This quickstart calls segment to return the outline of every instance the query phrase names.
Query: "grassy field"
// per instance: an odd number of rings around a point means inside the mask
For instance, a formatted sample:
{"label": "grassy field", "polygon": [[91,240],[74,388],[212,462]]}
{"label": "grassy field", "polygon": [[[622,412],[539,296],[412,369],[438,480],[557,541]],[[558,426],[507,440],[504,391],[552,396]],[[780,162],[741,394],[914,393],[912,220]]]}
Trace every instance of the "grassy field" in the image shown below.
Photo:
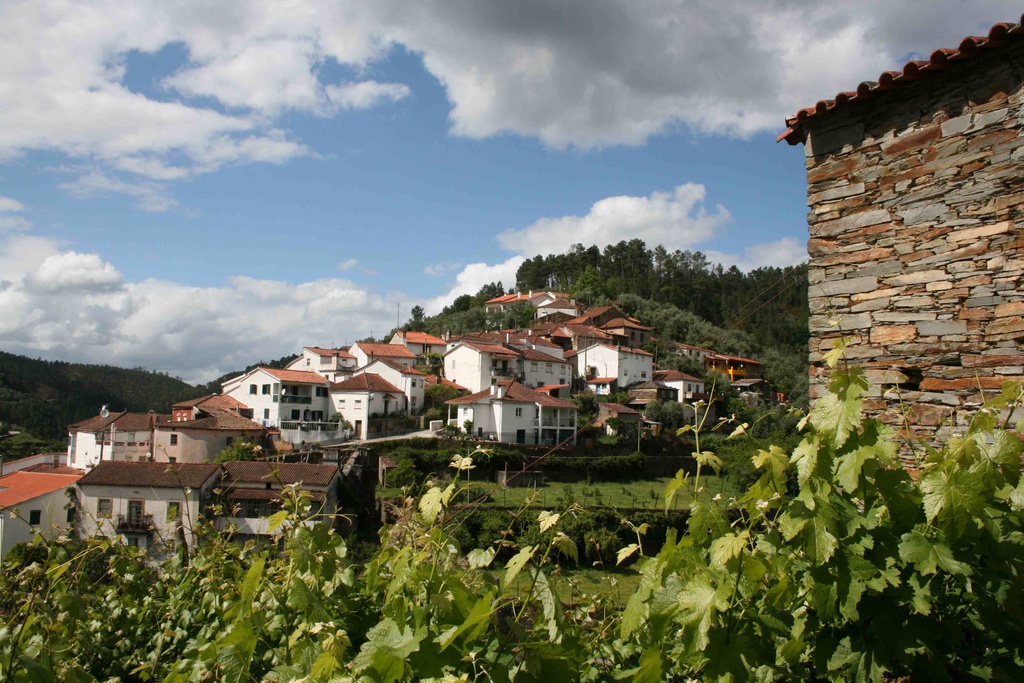
{"label": "grassy field", "polygon": [[[470,482],[460,496],[460,501],[474,501],[483,496],[490,496],[485,504],[518,508],[529,500],[529,507],[548,509],[575,501],[587,507],[632,508],[664,509],[664,493],[671,478],[655,479],[624,482],[580,482],[574,483],[550,482],[539,488],[506,488],[492,482]],[[704,475],[701,479],[701,485],[712,494],[721,493],[724,499],[735,496],[740,492],[730,478]],[[691,499],[686,489],[679,491],[673,507],[683,509],[689,507]],[[402,492],[397,489],[381,489],[378,494],[383,498],[399,496]]]}
{"label": "grassy field", "polygon": [[[555,592],[563,604],[574,604],[580,602],[586,596],[601,596],[610,600],[612,605],[621,608],[640,585],[640,574],[632,569],[583,568],[568,570],[554,566],[546,566],[545,571],[554,588]],[[529,591],[531,579],[523,572],[517,578],[514,585],[518,594],[523,596]]]}

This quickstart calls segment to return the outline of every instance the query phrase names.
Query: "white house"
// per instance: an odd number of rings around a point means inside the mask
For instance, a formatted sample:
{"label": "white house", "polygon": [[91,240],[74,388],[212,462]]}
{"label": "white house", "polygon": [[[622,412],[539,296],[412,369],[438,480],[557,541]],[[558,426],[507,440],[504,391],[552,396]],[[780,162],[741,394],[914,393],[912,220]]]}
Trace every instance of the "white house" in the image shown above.
{"label": "white house", "polygon": [[249,407],[253,412],[253,419],[264,426],[279,428],[283,439],[291,443],[316,442],[342,437],[340,426],[335,422],[328,421],[333,412],[329,392],[330,382],[317,372],[259,367],[223,383],[222,392]]}
{"label": "white house", "polygon": [[330,386],[330,395],[336,412],[352,425],[353,438],[358,439],[366,438],[369,431],[370,417],[375,416],[385,416],[397,410],[404,411],[405,397],[400,389],[376,373],[364,372]]}
{"label": "white house", "polygon": [[196,541],[195,531],[204,509],[213,502],[213,490],[219,482],[220,465],[210,463],[168,463],[146,462],[137,463],[103,461],[77,481],[77,530],[80,537],[86,538],[96,536],[119,539],[144,551],[158,553],[181,542],[193,547]]}
{"label": "white house", "polygon": [[471,395],[454,399],[447,402],[449,406],[449,421],[455,419],[461,428],[469,421],[472,433],[479,437],[505,443],[554,445],[567,441],[574,444],[577,425],[577,410],[575,404],[528,388],[516,382],[502,382]]}
{"label": "white house", "polygon": [[74,515],[74,510],[66,493],[67,489],[72,488],[81,475],[41,472],[17,471],[0,478],[0,562],[15,544],[30,541],[37,533],[51,539],[63,533],[69,528]]}
{"label": "white house", "polygon": [[157,426],[152,459],[157,462],[182,463],[211,462],[226,448],[236,443],[250,443],[267,447],[267,431],[262,425],[242,416],[227,412],[217,412],[212,414],[200,415],[194,420],[165,423]]}
{"label": "white house", "polygon": [[334,349],[318,347],[304,347],[300,356],[289,364],[285,369],[315,372],[331,382],[339,381],[350,374],[357,366],[356,357],[344,349]]}
{"label": "white house", "polygon": [[330,526],[335,524],[338,509],[339,467],[332,465],[297,463],[241,462],[223,463],[220,500],[223,513],[217,520],[218,528],[231,530],[238,540],[270,536],[268,518],[282,508],[282,490],[287,486],[295,485],[309,496],[311,520],[320,519]]}
{"label": "white house", "polygon": [[170,421],[171,416],[151,413],[133,413],[123,411],[92,417],[69,426],[68,465],[73,468],[84,470],[94,466],[103,461],[146,461],[152,456],[154,437],[158,425]]}
{"label": "white house", "polygon": [[399,345],[404,347],[416,356],[421,358],[428,354],[442,354],[446,351],[447,343],[445,340],[430,334],[423,332],[397,330],[390,341],[391,345]]}
{"label": "white house", "polygon": [[405,405],[401,407],[396,407],[391,410],[401,410],[410,414],[416,414],[423,410],[425,391],[426,373],[414,368],[406,367],[386,359],[377,359],[359,370],[359,374],[365,372],[377,374],[400,390],[405,397]]}
{"label": "white house", "polygon": [[705,384],[703,380],[677,370],[656,370],[653,375],[653,379],[677,390],[679,402],[684,403],[706,398],[705,393]]}
{"label": "white house", "polygon": [[527,302],[536,308],[560,299],[568,299],[571,295],[567,293],[548,291],[530,291],[528,292],[512,293],[497,297],[487,301],[484,303],[486,311],[500,311],[513,304],[520,302]]}
{"label": "white house", "polygon": [[466,342],[459,342],[446,352],[444,358],[444,373],[447,378],[467,388],[472,392],[477,392],[502,380],[523,380],[523,360],[519,351],[497,344]]}
{"label": "white house", "polygon": [[614,379],[614,385],[609,390],[613,393],[633,383],[649,380],[653,377],[653,354],[634,348],[613,346],[605,344],[594,344],[577,352],[573,357],[576,362],[576,372],[589,382],[592,378]]}
{"label": "white house", "polygon": [[560,298],[541,304],[537,306],[537,318],[540,319],[556,314],[562,314],[571,318],[579,317],[582,308],[573,300],[569,300],[564,298]]}
{"label": "white house", "polygon": [[414,366],[416,361],[416,355],[400,344],[392,344],[357,342],[350,347],[349,351],[355,358],[358,369],[364,367],[374,360],[381,358],[393,361],[408,368]]}
{"label": "white house", "polygon": [[535,349],[531,348],[521,351],[523,384],[532,388],[548,387],[571,384],[572,379],[573,366],[570,362]]}

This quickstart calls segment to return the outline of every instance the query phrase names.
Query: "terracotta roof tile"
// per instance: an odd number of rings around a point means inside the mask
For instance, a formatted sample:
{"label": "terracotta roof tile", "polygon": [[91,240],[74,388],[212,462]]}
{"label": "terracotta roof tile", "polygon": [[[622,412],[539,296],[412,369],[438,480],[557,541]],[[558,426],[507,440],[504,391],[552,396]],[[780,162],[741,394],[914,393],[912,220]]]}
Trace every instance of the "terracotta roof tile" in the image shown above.
{"label": "terracotta roof tile", "polygon": [[428,384],[435,385],[439,383],[445,386],[449,386],[464,391],[468,391],[468,388],[446,378],[435,375],[427,375],[425,380]]}
{"label": "terracotta roof tile", "polygon": [[673,370],[655,370],[652,375],[652,378],[657,381],[686,381],[703,383],[702,379],[690,375],[677,370]]}
{"label": "terracotta roof tile", "polygon": [[399,331],[399,335],[403,337],[407,343],[413,343],[433,345],[444,345],[446,344],[445,340],[430,334],[424,332],[412,331]]}
{"label": "terracotta roof tile", "polygon": [[304,463],[279,463],[234,461],[223,464],[226,484],[245,483],[281,483],[285,485],[299,483],[315,486],[325,486],[331,483],[340,470],[336,466]]}
{"label": "terracotta roof tile", "polygon": [[235,413],[219,411],[214,414],[194,420],[173,422],[161,425],[161,430],[172,431],[179,429],[193,429],[227,431],[264,431],[264,427],[260,424]]}
{"label": "terracotta roof tile", "polygon": [[19,471],[0,477],[0,508],[0,509],[12,507],[49,493],[72,486],[80,479],[82,473],[70,474],[63,474],[23,471]]}
{"label": "terracotta roof tile", "polygon": [[103,461],[82,477],[78,482],[80,486],[91,485],[148,487],[155,488],[200,488],[218,472],[220,466],[213,463],[177,463],[145,462],[139,463]]}
{"label": "terracotta roof tile", "polygon": [[330,392],[363,392],[372,391],[393,392],[399,395],[403,394],[401,390],[376,373],[364,373],[360,374],[331,385]]}
{"label": "terracotta roof tile", "polygon": [[213,394],[177,403],[171,407],[176,410],[197,407],[205,411],[216,410],[223,410],[236,412],[241,409],[246,409],[249,407],[232,397],[227,395],[217,394]]}
{"label": "terracotta roof tile", "polygon": [[259,369],[284,382],[297,383],[314,384],[325,385],[329,380],[315,372],[307,371],[289,370],[265,367],[260,367]]}
{"label": "terracotta roof tile", "polygon": [[154,418],[157,425],[171,421],[171,416],[166,414],[146,413],[131,413],[127,411],[112,413],[107,417],[95,416],[68,426],[69,431],[75,431],[98,432],[106,429],[113,425],[116,431],[145,431],[151,429],[151,418]]}
{"label": "terracotta roof tile", "polygon": [[777,141],[785,140],[792,145],[798,144],[804,140],[800,129],[803,122],[839,107],[877,97],[885,92],[918,80],[928,75],[942,71],[952,63],[973,58],[984,52],[1005,46],[1012,39],[1024,36],[1024,15],[1018,23],[998,23],[992,26],[986,37],[965,37],[957,48],[938,49],[930,54],[929,60],[912,60],[907,62],[900,71],[886,71],[879,76],[877,81],[863,81],[853,91],[841,92],[832,99],[820,100],[813,106],[802,109],[786,120],[787,129],[777,137]]}
{"label": "terracotta roof tile", "polygon": [[26,468],[20,471],[29,472],[59,474],[82,476],[84,471],[64,465],[54,465],[51,463],[41,463]]}
{"label": "terracotta roof tile", "polygon": [[359,348],[366,355],[371,358],[375,357],[392,358],[405,358],[414,359],[415,355],[403,346],[398,344],[376,343],[359,342],[352,345],[352,349]]}
{"label": "terracotta roof tile", "polygon": [[345,349],[333,349],[318,347],[304,347],[305,350],[308,350],[319,356],[335,357],[353,359],[355,357]]}
{"label": "terracotta roof tile", "polygon": [[447,404],[467,404],[480,402],[485,400],[492,401],[503,401],[538,404],[545,407],[570,408],[577,407],[572,402],[556,398],[547,394],[530,389],[516,382],[502,383],[500,385],[505,387],[505,395],[501,399],[491,395],[491,386],[472,395],[449,400]]}

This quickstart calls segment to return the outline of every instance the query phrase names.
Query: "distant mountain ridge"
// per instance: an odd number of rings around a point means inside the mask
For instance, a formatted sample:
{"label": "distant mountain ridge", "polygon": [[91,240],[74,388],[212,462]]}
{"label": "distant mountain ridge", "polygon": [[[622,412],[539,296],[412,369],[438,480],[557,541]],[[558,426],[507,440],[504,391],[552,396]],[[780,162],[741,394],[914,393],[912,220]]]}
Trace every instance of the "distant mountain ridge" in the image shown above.
{"label": "distant mountain ridge", "polygon": [[103,405],[108,405],[111,410],[168,413],[174,403],[203,395],[203,388],[194,386],[176,378],[139,368],[130,369],[106,365],[94,365],[35,359],[0,351],[0,418],[5,426],[15,425],[40,438],[53,440],[65,438],[67,425],[97,414]]}

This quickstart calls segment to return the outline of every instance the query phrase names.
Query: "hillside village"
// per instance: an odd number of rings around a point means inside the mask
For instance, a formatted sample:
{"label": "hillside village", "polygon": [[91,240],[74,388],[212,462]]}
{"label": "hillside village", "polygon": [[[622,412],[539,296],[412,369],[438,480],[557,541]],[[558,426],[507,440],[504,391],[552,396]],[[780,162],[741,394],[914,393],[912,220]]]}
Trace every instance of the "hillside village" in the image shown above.
{"label": "hillside village", "polygon": [[[460,436],[480,443],[573,448],[582,432],[606,434],[656,434],[662,425],[643,416],[649,404],[679,403],[685,421],[714,420],[718,401],[729,388],[751,404],[777,404],[786,400],[761,378],[761,362],[673,341],[674,354],[702,367],[718,386],[709,386],[703,377],[656,365],[654,354],[639,347],[655,339],[656,330],[624,314],[614,305],[584,308],[567,293],[546,291],[500,295],[485,302],[489,311],[524,302],[535,308],[536,316],[527,328],[483,331],[441,337],[399,328],[387,343],[358,342],[341,349],[309,346],[283,368],[258,366],[223,382],[221,393],[175,403],[169,414],[103,410],[100,414],[68,426],[68,453],[7,463],[5,503],[30,509],[27,525],[10,521],[0,551],[30,537],[35,528],[64,527],[74,516],[64,513],[63,490],[77,478],[78,501],[87,532],[116,533],[134,545],[175,538],[175,520],[186,514],[195,517],[212,502],[212,488],[229,488],[228,499],[245,508],[234,521],[244,537],[267,527],[257,520],[273,510],[284,486],[301,480],[307,489],[311,472],[327,483],[310,491],[328,505],[325,516],[340,510],[337,490],[344,461],[320,465],[324,452],[352,451],[360,444],[405,434]],[[264,464],[217,464],[225,449],[244,444],[256,446]],[[591,396],[599,409],[587,425],[580,421],[579,396]],[[247,488],[272,470],[280,465],[273,486],[256,497]],[[195,492],[182,500],[183,487]]]}

